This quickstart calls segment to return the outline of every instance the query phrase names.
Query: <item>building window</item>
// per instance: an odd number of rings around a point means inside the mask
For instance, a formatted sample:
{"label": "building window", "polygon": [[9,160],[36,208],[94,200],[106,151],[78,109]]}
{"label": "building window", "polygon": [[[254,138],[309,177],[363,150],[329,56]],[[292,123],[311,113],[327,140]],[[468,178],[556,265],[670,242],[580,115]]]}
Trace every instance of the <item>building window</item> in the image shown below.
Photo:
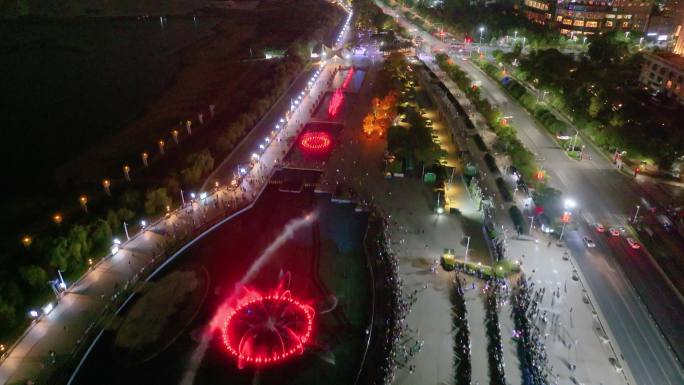
{"label": "building window", "polygon": [[574,20],[573,26],[574,24],[574,26],[578,26],[580,27],[584,26],[584,21],[582,20]]}
{"label": "building window", "polygon": [[556,17],[556,21],[558,22],[562,22],[563,18],[563,17],[559,15],[559,16]]}
{"label": "building window", "polygon": [[609,20],[605,22],[605,26],[608,27],[613,27],[613,22]]}
{"label": "building window", "polygon": [[629,26],[629,22],[625,22],[627,21],[623,22],[622,22],[621,26],[623,27],[621,28],[628,28]]}
{"label": "building window", "polygon": [[563,20],[563,24],[566,25],[572,25],[572,19],[569,19],[567,18]]}
{"label": "building window", "polygon": [[606,14],[606,18],[610,18],[609,19],[615,18],[615,15],[613,14]]}
{"label": "building window", "polygon": [[597,28],[598,26],[598,22],[596,21],[587,21],[585,25],[586,27],[591,28]]}

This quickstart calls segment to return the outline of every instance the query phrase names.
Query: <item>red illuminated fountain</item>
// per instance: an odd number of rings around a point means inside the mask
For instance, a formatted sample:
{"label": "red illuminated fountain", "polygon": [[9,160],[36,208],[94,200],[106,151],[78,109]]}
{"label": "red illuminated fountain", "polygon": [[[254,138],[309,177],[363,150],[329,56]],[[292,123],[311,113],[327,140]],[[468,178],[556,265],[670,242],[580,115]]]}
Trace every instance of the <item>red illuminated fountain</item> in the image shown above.
{"label": "red illuminated fountain", "polygon": [[324,152],[329,150],[332,144],[332,140],[331,135],[326,132],[322,131],[309,131],[301,135],[300,141],[300,145],[302,149],[310,152]]}
{"label": "red illuminated fountain", "polygon": [[229,353],[238,359],[238,367],[243,368],[247,365],[264,366],[282,361],[294,355],[302,355],[305,346],[311,337],[315,311],[312,307],[293,298],[289,290],[283,290],[283,285],[278,285],[278,289],[268,295],[262,295],[250,292],[232,309],[228,313],[223,324],[222,331],[223,342]]}
{"label": "red illuminated fountain", "polygon": [[344,95],[341,88],[337,88],[333,94],[330,102],[328,108],[328,113],[330,117],[336,116],[344,100]]}
{"label": "red illuminated fountain", "polygon": [[350,67],[344,81],[343,80],[342,89],[346,89],[349,85],[350,84],[352,79],[353,79],[353,75],[355,71],[354,67]]}

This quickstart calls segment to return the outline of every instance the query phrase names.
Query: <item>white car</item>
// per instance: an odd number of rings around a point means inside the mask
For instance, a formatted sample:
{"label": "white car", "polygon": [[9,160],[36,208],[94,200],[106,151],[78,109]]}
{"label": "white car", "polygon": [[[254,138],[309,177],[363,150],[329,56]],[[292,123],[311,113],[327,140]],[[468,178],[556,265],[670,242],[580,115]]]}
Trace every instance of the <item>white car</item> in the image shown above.
{"label": "white car", "polygon": [[596,246],[594,242],[590,238],[586,237],[583,238],[585,245],[589,248],[594,248]]}

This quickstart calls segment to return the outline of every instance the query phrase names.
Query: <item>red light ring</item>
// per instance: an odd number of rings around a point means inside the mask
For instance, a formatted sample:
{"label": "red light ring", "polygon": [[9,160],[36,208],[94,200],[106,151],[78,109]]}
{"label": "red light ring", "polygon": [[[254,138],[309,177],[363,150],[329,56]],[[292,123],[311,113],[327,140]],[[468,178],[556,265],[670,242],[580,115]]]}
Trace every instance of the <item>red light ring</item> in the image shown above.
{"label": "red light ring", "polygon": [[[304,346],[311,338],[314,315],[314,311],[310,306],[302,304],[289,296],[270,295],[268,296],[261,296],[242,303],[235,309],[231,311],[225,320],[222,330],[222,336],[224,345],[230,353],[238,359],[240,368],[246,363],[260,365],[273,363],[281,361],[295,354],[303,354]],[[293,336],[297,340],[292,342],[294,344],[285,350],[284,342],[282,352],[278,353],[271,352],[269,355],[253,355],[241,353],[235,346],[235,341],[231,341],[230,332],[231,325],[236,315],[242,315],[250,307],[259,303],[263,304],[269,302],[278,302],[281,306],[284,301],[289,310],[298,313],[294,316],[304,320],[304,325]],[[281,312],[281,317],[286,312]]]}
{"label": "red light ring", "polygon": [[319,131],[311,131],[303,134],[300,140],[300,144],[304,149],[316,151],[323,151],[329,149],[332,143],[331,137],[328,133]]}

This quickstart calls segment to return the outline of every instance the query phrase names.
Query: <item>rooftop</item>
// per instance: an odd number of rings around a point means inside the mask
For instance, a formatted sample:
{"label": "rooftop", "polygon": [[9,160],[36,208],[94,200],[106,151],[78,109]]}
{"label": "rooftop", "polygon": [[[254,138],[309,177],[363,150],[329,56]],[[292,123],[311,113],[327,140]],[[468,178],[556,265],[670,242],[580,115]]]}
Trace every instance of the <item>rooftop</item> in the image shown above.
{"label": "rooftop", "polygon": [[684,56],[679,55],[669,52],[656,52],[647,55],[651,56],[666,62],[671,65],[684,72]]}

